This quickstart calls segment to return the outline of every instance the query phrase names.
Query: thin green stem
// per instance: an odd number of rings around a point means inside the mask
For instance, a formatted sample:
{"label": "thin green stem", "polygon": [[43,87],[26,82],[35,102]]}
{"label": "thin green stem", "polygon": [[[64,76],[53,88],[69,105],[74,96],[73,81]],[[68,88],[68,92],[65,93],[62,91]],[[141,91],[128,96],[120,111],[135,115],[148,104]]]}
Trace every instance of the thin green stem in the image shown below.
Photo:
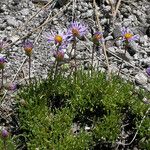
{"label": "thin green stem", "polygon": [[1,89],[3,87],[3,83],[4,73],[3,67],[2,69],[2,78],[1,85]]}
{"label": "thin green stem", "polygon": [[31,56],[29,54],[29,83],[31,83]]}
{"label": "thin green stem", "polygon": [[58,61],[56,61],[55,64],[55,69],[54,78],[55,78],[58,72]]}
{"label": "thin green stem", "polygon": [[75,67],[75,73],[77,70],[77,65],[76,52],[76,38],[74,38],[74,55]]}
{"label": "thin green stem", "polygon": [[[121,71],[123,62],[125,60],[122,59],[120,67],[118,72],[118,76],[119,76]],[[126,55],[128,44],[126,41],[125,46],[125,50],[124,55]]]}
{"label": "thin green stem", "polygon": [[93,73],[94,65],[93,67],[94,57],[95,45],[96,44],[93,44],[92,53],[92,58],[91,62],[92,60],[91,65],[92,63],[91,68],[92,66],[91,71],[91,75]]}
{"label": "thin green stem", "polygon": [[73,42],[74,55],[75,68],[75,82],[76,80],[77,67],[77,63],[76,54],[77,53],[76,50],[76,44],[77,40],[76,42],[76,37],[74,37]]}
{"label": "thin green stem", "polygon": [[3,143],[4,144],[3,147],[4,145],[4,150],[7,150],[6,138],[5,140],[4,138]]}
{"label": "thin green stem", "polygon": [[[55,70],[54,70],[54,79],[56,76],[58,72],[58,65],[59,65],[59,63],[56,57],[55,64],[54,65],[55,65]],[[57,46],[57,50],[56,50],[56,53],[59,51],[59,47],[60,47],[60,45]],[[57,55],[57,54],[56,54]],[[57,57],[57,56],[56,56]]]}

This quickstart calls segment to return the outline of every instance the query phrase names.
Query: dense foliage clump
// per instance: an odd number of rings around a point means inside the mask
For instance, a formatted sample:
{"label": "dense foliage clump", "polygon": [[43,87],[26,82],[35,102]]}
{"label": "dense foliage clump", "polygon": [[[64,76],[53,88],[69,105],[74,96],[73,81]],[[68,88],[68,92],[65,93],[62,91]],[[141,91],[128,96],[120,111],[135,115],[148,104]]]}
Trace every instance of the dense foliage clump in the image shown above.
{"label": "dense foliage clump", "polygon": [[93,73],[93,75],[79,71],[73,76],[68,76],[61,74],[57,74],[54,78],[51,73],[48,79],[36,82],[20,91],[18,99],[19,110],[20,128],[21,136],[18,136],[17,141],[21,138],[27,144],[25,146],[29,149],[35,149],[37,148],[45,150],[51,149],[60,150],[66,150],[71,148],[75,150],[95,149],[98,148],[103,149],[105,148],[112,149],[118,146],[123,147],[120,143],[125,144],[130,143],[137,130],[139,130],[138,134],[130,145],[124,147],[132,148],[136,146],[143,149],[147,149],[150,144],[149,138],[150,132],[149,128],[150,124],[150,119],[147,115],[140,128],[138,128],[142,119],[147,111],[149,106],[142,102],[143,97],[149,97],[148,93],[141,91],[136,91],[133,85],[113,76],[111,80],[107,80],[105,74],[98,72]]}

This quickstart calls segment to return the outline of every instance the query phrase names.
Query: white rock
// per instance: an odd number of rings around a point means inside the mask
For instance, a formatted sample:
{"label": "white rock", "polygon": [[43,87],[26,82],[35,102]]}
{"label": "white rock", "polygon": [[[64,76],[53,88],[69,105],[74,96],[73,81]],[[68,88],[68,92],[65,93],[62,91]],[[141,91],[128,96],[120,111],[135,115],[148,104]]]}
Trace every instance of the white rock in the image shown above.
{"label": "white rock", "polygon": [[91,129],[90,127],[86,126],[85,127],[86,132],[87,131]]}
{"label": "white rock", "polygon": [[12,29],[11,25],[10,27],[9,25],[6,29],[6,30],[11,31]]}
{"label": "white rock", "polygon": [[88,4],[83,2],[81,2],[81,5],[84,7],[88,8]]}
{"label": "white rock", "polygon": [[93,14],[93,10],[88,10],[86,14],[86,17],[91,17]]}
{"label": "white rock", "polygon": [[69,59],[69,57],[66,53],[64,56],[64,59]]}
{"label": "white rock", "polygon": [[122,40],[118,40],[115,42],[118,47],[120,47],[122,44]]}
{"label": "white rock", "polygon": [[82,6],[80,5],[77,6],[78,10],[82,11],[80,10],[82,10]]}
{"label": "white rock", "polygon": [[9,15],[7,17],[6,15],[6,20],[8,24],[8,25],[16,27],[18,26],[18,24],[17,20],[13,17]]}
{"label": "white rock", "polygon": [[147,83],[148,80],[146,75],[143,73],[141,72],[135,75],[135,81],[139,84],[143,85]]}
{"label": "white rock", "polygon": [[29,14],[29,9],[25,8],[21,10],[21,14],[25,16]]}
{"label": "white rock", "polygon": [[148,40],[148,36],[146,35],[144,35],[144,39],[147,41]]}
{"label": "white rock", "polygon": [[139,41],[140,41],[141,44],[143,44],[145,40],[146,39],[142,36],[141,36]]}
{"label": "white rock", "polygon": [[109,6],[105,6],[104,8],[107,12],[111,10],[111,6],[107,5]]}
{"label": "white rock", "polygon": [[105,39],[105,41],[112,40],[114,38],[111,36],[107,36]]}
{"label": "white rock", "polygon": [[119,72],[118,71],[118,67],[112,64],[108,67],[110,67],[109,70],[110,68],[110,72],[115,73]]}
{"label": "white rock", "polygon": [[105,18],[104,17],[101,21],[102,26],[103,25],[107,23],[107,19]]}
{"label": "white rock", "polygon": [[131,20],[130,19],[126,19],[126,17],[123,21],[123,23],[124,27],[128,27],[131,23]]}
{"label": "white rock", "polygon": [[13,42],[17,41],[20,37],[16,35],[12,37],[9,39]]}

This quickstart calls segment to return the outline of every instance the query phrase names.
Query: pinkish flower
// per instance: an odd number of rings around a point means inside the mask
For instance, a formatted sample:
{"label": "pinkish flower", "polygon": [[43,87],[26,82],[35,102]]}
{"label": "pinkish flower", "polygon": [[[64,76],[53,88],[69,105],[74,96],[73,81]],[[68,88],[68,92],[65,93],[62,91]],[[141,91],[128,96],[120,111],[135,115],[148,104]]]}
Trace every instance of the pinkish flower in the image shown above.
{"label": "pinkish flower", "polygon": [[53,55],[56,59],[58,61],[62,61],[64,58],[64,51],[62,50],[57,50],[59,51],[55,51],[53,54]]}
{"label": "pinkish flower", "polygon": [[9,132],[5,129],[4,128],[1,132],[1,134],[2,138],[6,139],[9,135]]}
{"label": "pinkish flower", "polygon": [[26,55],[30,56],[32,52],[33,47],[33,43],[31,41],[27,40],[28,41],[25,41],[23,45]]}
{"label": "pinkish flower", "polygon": [[49,33],[47,36],[48,42],[54,42],[55,44],[59,44],[60,45],[66,43],[67,35],[64,34],[66,33],[59,31],[58,32],[58,33],[51,31],[51,32],[50,36]]}
{"label": "pinkish flower", "polygon": [[71,24],[68,30],[67,35],[69,40],[71,40],[75,37],[80,37],[84,36],[87,32],[88,30],[87,26],[84,25],[78,22],[74,21],[75,22],[71,22]]}
{"label": "pinkish flower", "polygon": [[104,40],[102,32],[95,32],[92,38],[92,40],[94,44],[99,45],[101,43],[99,42],[104,42]]}
{"label": "pinkish flower", "polygon": [[122,29],[122,33],[123,41],[129,42],[134,41],[139,39],[139,36],[138,35],[134,35],[132,31],[128,28],[123,27]]}

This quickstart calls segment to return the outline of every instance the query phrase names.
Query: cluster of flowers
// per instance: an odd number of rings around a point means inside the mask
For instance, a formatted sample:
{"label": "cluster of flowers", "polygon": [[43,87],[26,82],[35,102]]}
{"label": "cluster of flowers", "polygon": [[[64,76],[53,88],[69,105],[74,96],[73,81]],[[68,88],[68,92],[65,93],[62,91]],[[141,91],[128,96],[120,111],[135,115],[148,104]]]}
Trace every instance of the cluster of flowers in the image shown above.
{"label": "cluster of flowers", "polygon": [[[47,35],[48,42],[56,45],[56,51],[55,49],[53,55],[56,59],[56,61],[62,61],[64,58],[64,54],[65,54],[64,50],[66,49],[68,44],[76,40],[77,39],[82,39],[88,32],[88,28],[86,25],[82,24],[79,22],[74,21],[73,23],[72,21],[66,32],[62,32],[62,31],[55,32],[51,31],[51,33]],[[136,40],[139,38],[138,35],[134,35],[132,31],[127,28],[122,28],[122,41],[126,44],[127,44],[132,41]],[[101,32],[95,32],[92,37],[91,39],[94,45],[100,45],[103,41],[104,43],[103,33]],[[24,42],[23,47],[25,51],[25,54],[30,57],[32,53],[33,45],[34,44],[30,41],[28,40]],[[6,57],[4,57],[0,55],[0,69],[3,70],[6,62],[7,62],[5,58]],[[4,46],[6,45],[5,41],[1,40],[0,43],[0,52],[2,51]],[[13,90],[14,90],[18,87],[16,86],[18,85],[12,84],[8,86],[8,89]],[[149,76],[150,76],[150,66],[146,71]]]}
{"label": "cluster of flowers", "polygon": [[87,26],[86,26],[83,24],[81,24],[77,22],[72,22],[70,26],[66,32],[61,31],[55,32],[51,31],[51,32],[52,33],[47,35],[48,42],[52,43],[56,45],[56,50],[55,50],[53,55],[56,59],[58,61],[62,61],[64,57],[64,49],[66,49],[67,45],[72,41],[76,40],[76,38],[80,39],[82,37],[86,34],[88,30]]}
{"label": "cluster of flowers", "polygon": [[[67,31],[68,32],[64,32],[58,31],[58,33],[51,31],[51,34],[47,36],[48,40],[48,42],[52,42],[57,45],[58,45],[57,51],[54,52],[54,56],[58,61],[62,60],[64,56],[64,52],[63,49],[67,47],[65,46],[72,41],[74,41],[76,38],[81,39],[81,37],[85,36],[86,35],[88,31],[88,27],[80,23],[75,21],[76,22],[72,22],[70,26]],[[122,41],[125,41],[127,43],[132,42],[130,41],[136,40],[138,39],[138,35],[134,35],[128,28],[122,28]],[[94,44],[98,45],[102,42],[104,42],[103,33],[101,32],[95,32],[91,39]]]}
{"label": "cluster of flowers", "polygon": [[[69,28],[66,33],[58,31],[58,33],[51,31],[51,34],[47,36],[48,40],[48,42],[52,42],[56,45],[58,45],[58,47],[56,51],[54,51],[54,54],[53,54],[57,61],[62,61],[64,57],[64,53],[63,49],[65,49],[67,44],[74,40],[76,39],[74,38],[82,39],[80,38],[86,35],[88,31],[88,27],[80,23],[75,21],[76,22],[72,22]],[[134,35],[132,31],[128,28],[123,27],[122,30],[122,36],[121,38],[124,43],[127,44],[131,42],[139,39],[139,37],[138,35]],[[102,42],[104,42],[103,33],[101,32],[95,32],[91,39],[94,44],[98,45]],[[150,77],[150,66],[149,68],[147,68],[146,72]]]}

